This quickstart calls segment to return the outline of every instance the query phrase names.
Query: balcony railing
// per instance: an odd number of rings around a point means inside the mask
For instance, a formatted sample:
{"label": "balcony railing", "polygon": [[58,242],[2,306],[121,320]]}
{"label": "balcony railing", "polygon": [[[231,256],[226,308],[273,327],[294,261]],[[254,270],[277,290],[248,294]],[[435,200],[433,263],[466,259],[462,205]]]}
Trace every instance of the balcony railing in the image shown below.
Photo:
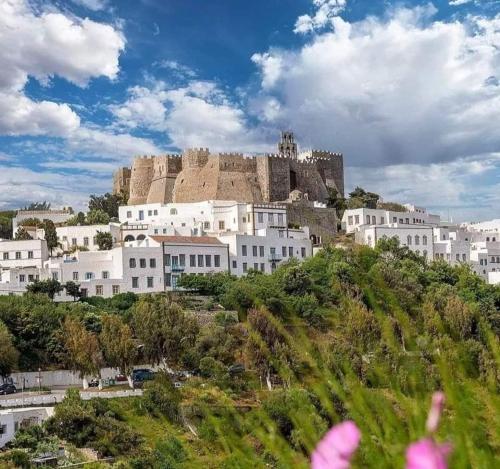
{"label": "balcony railing", "polygon": [[185,266],[180,265],[176,264],[173,264],[171,267],[171,271],[174,272],[183,272],[185,270]]}
{"label": "balcony railing", "polygon": [[268,258],[269,261],[272,262],[280,262],[282,259],[282,257],[277,254],[275,254],[271,253]]}

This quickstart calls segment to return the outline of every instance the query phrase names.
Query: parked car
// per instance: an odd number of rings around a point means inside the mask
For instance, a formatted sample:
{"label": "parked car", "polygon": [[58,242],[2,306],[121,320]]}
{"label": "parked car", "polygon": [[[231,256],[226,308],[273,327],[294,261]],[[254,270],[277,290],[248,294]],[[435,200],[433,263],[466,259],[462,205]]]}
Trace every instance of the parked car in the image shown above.
{"label": "parked car", "polygon": [[115,377],[115,381],[118,382],[126,382],[128,377],[122,374],[117,374]]}
{"label": "parked car", "polygon": [[4,395],[13,394],[17,392],[17,389],[15,385],[11,383],[5,383],[0,385],[0,395]]}
{"label": "parked car", "polygon": [[134,369],[132,373],[132,378],[133,382],[135,382],[153,380],[154,378],[155,373],[150,369]]}

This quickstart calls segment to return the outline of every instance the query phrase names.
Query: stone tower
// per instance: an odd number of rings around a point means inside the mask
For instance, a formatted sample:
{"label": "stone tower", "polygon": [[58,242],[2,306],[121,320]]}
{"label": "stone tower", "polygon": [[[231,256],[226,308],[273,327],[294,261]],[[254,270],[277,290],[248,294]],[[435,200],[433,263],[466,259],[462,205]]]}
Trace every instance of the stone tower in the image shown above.
{"label": "stone tower", "polygon": [[127,167],[122,167],[115,172],[113,176],[113,193],[118,194],[122,193],[129,194],[130,190],[131,169]]}
{"label": "stone tower", "polygon": [[130,186],[130,195],[128,205],[135,205],[146,204],[152,180],[153,174],[154,158],[144,156],[135,158],[134,159],[131,171]]}
{"label": "stone tower", "polygon": [[151,183],[147,199],[147,203],[171,203],[173,200],[173,191],[176,178],[182,169],[182,159],[177,155],[166,155],[162,156],[154,157],[153,164],[153,171]]}
{"label": "stone tower", "polygon": [[293,159],[297,159],[297,145],[294,140],[294,136],[293,132],[287,131],[283,131],[285,132],[281,132],[281,139],[278,145],[278,154],[285,157]]}

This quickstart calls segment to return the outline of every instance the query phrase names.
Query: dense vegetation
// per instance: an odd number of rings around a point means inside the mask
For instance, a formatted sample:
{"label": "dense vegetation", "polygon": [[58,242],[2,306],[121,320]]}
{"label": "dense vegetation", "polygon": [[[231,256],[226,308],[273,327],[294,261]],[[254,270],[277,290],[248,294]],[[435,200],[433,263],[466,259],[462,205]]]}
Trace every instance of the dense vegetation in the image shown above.
{"label": "dense vegetation", "polygon": [[[375,249],[358,246],[343,249],[327,248],[301,264],[289,261],[270,276],[255,271],[240,280],[226,274],[209,277],[185,276],[181,284],[195,293],[209,295],[214,308],[238,311],[238,318],[221,310],[209,324],[202,324],[186,311],[193,297],[120,295],[110,300],[96,298],[59,306],[40,296],[0,298],[0,320],[5,324],[0,341],[9,342],[20,352],[19,367],[28,368],[69,365],[78,370],[74,349],[91,342],[93,366],[119,361],[134,349],[143,356],[131,355],[120,366],[126,370],[132,361],[146,360],[176,369],[189,369],[198,372],[179,390],[173,387],[170,377],[162,373],[146,387],[143,398],[83,402],[72,392],[47,424],[39,430],[43,442],[59,437],[76,446],[91,446],[104,455],[118,456],[117,468],[221,467],[226,468],[269,467],[307,467],[310,453],[326,430],[339,420],[353,419],[362,431],[362,443],[354,461],[354,467],[403,467],[405,446],[424,435],[424,421],[432,392],[442,388],[447,398],[444,417],[437,439],[453,443],[450,468],[498,468],[500,449],[499,389],[500,385],[500,287],[487,285],[466,266],[451,267],[441,262],[428,263],[393,240],[385,240]],[[21,432],[13,446],[34,445],[27,434]],[[68,337],[86,335],[79,346],[68,342]],[[130,345],[119,350],[117,345],[126,341]]]}

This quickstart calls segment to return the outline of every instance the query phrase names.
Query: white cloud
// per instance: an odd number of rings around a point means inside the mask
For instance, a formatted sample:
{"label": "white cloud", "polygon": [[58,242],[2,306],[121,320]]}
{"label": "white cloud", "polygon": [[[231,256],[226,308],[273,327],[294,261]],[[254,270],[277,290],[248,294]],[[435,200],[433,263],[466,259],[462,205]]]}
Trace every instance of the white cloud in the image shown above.
{"label": "white cloud", "polygon": [[306,34],[326,27],[332,23],[333,19],[341,13],[345,8],[348,0],[312,0],[315,10],[314,14],[312,16],[307,14],[300,16],[297,20],[295,25],[294,32],[298,34]]}
{"label": "white cloud", "polygon": [[70,0],[74,3],[85,7],[93,11],[95,11],[104,10],[108,5],[108,0]]}
{"label": "white cloud", "polygon": [[234,150],[255,152],[268,147],[263,141],[263,134],[250,128],[246,120],[244,111],[235,103],[229,100],[224,91],[213,81],[192,80],[185,86],[169,89],[164,82],[156,82],[150,87],[134,87],[129,90],[129,98],[124,103],[111,105],[109,109],[117,119],[117,123],[127,128],[141,128],[166,132],[171,140],[173,145],[181,149],[189,147],[209,147],[213,150],[225,151]]}
{"label": "white cloud", "polygon": [[449,3],[450,5],[454,6],[458,6],[463,5],[469,3],[470,3],[474,0],[450,0]]}
{"label": "white cloud", "polygon": [[[397,8],[385,19],[371,17],[359,22],[349,23],[339,17],[333,18],[333,30],[315,36],[297,51],[273,49],[253,57],[261,72],[262,90],[255,102],[266,103],[258,117],[277,126],[294,129],[304,144],[345,152],[347,165],[367,164],[371,166],[402,163],[427,163],[451,160],[476,154],[498,151],[500,144],[498,125],[500,118],[500,88],[497,83],[500,76],[500,15],[495,18],[468,17],[467,23],[432,21],[433,6],[411,9]],[[269,113],[269,102],[275,112]]]}
{"label": "white cloud", "polygon": [[15,135],[25,134],[36,135],[46,134],[59,136],[75,130],[79,125],[79,117],[68,105],[44,101],[37,102],[24,95],[24,89],[29,77],[33,77],[45,85],[49,84],[52,77],[58,75],[79,86],[85,86],[92,77],[103,76],[114,79],[119,71],[118,58],[125,45],[125,40],[120,32],[111,26],[84,19],[69,17],[56,11],[36,13],[26,0],[3,0],[0,4],[0,83],[0,133]]}

